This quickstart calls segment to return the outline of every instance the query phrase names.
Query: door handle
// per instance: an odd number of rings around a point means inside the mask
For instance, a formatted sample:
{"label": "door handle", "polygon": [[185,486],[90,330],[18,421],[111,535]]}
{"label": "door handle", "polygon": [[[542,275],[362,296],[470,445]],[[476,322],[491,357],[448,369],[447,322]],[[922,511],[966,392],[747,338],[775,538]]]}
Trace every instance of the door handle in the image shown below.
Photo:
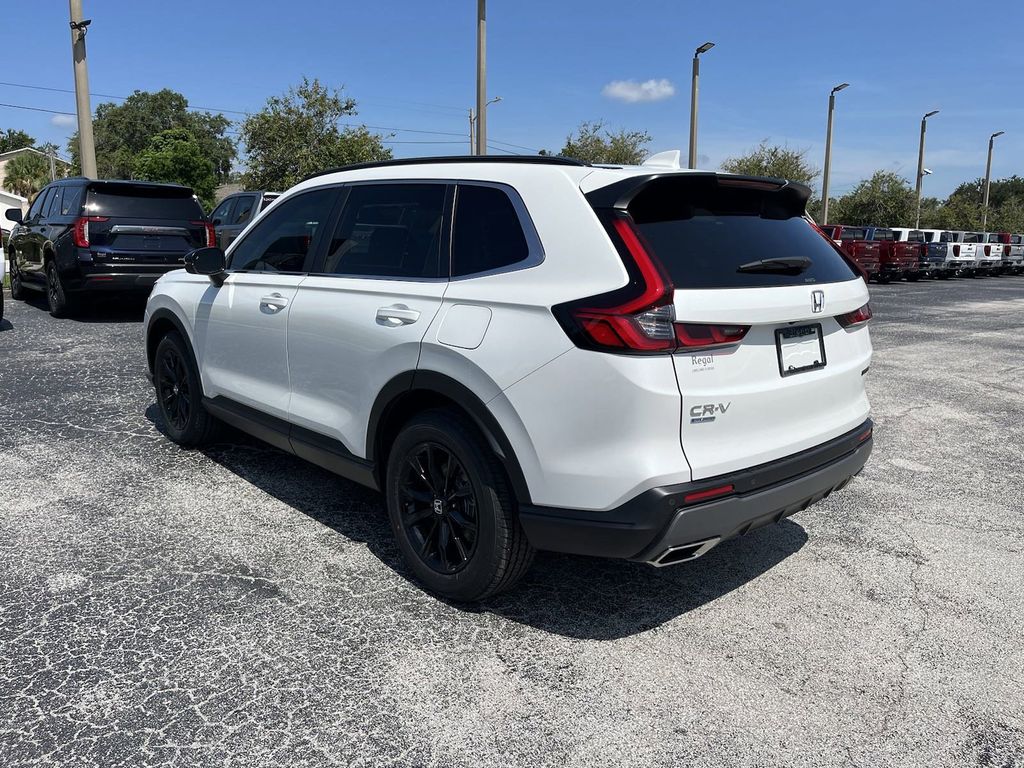
{"label": "door handle", "polygon": [[269,313],[275,313],[288,306],[289,300],[280,294],[275,292],[275,293],[265,296],[260,299],[260,310]]}
{"label": "door handle", "polygon": [[390,327],[397,327],[414,323],[420,318],[420,311],[410,309],[404,305],[395,305],[393,306],[379,308],[376,313],[376,320],[378,324]]}

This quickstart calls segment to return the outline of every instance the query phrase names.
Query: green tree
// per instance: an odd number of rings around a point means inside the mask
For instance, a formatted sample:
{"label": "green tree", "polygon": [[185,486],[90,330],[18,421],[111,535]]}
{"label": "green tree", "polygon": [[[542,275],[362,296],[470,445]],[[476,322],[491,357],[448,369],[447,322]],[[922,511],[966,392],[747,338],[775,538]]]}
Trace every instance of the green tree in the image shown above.
{"label": "green tree", "polygon": [[820,172],[806,160],[808,149],[796,150],[785,146],[769,144],[763,140],[758,146],[746,154],[726,159],[721,166],[722,170],[732,173],[754,176],[764,176],[785,179],[809,185],[818,177]]}
{"label": "green tree", "polygon": [[356,115],[356,101],[343,95],[340,90],[327,88],[316,79],[304,78],[300,85],[291,88],[283,95],[269,98],[261,111],[246,118],[241,127],[241,136],[248,154],[247,167],[243,183],[250,189],[285,190],[309,175],[330,168],[354,163],[390,159],[393,153],[383,144],[383,137],[368,130],[365,126],[341,127],[338,122],[344,117]]}
{"label": "green tree", "polygon": [[[169,88],[156,92],[136,91],[121,104],[106,102],[98,105],[93,123],[96,148],[97,171],[100,178],[131,178],[139,155],[149,147],[150,141],[158,134],[169,129],[184,128],[192,134],[204,157],[212,163],[218,181],[224,181],[230,173],[236,154],[235,143],[225,133],[232,123],[221,114],[189,111],[187,98]],[[68,147],[75,170],[81,169],[77,132],[69,141]]]}
{"label": "green tree", "polygon": [[5,170],[5,186],[16,194],[28,198],[34,197],[46,184],[50,183],[50,172],[49,163],[46,157],[33,151],[12,158],[7,164]]}
{"label": "green tree", "polygon": [[852,225],[906,226],[913,223],[916,206],[916,199],[914,191],[906,180],[893,171],[879,170],[870,178],[862,181],[849,193],[830,202],[829,220]]}
{"label": "green tree", "polygon": [[134,167],[134,177],[150,181],[171,182],[191,187],[208,211],[214,206],[217,179],[213,163],[205,154],[202,147],[193,134],[185,128],[173,128],[159,133],[151,139],[147,148],[137,157]]}
{"label": "green tree", "polygon": [[637,165],[642,163],[649,154],[647,147],[652,138],[646,131],[628,131],[624,129],[614,132],[605,129],[604,121],[582,122],[574,133],[568,135],[565,144],[559,154],[563,156],[588,163],[618,165]]}
{"label": "green tree", "polygon": [[15,129],[7,129],[0,132],[0,153],[4,153],[22,148],[35,146],[35,139],[23,131]]}

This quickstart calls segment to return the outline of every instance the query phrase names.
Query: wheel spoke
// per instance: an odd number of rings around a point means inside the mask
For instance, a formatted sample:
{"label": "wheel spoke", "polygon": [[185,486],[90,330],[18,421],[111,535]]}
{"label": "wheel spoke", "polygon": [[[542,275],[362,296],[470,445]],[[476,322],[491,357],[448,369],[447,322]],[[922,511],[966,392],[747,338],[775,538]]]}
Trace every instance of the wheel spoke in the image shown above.
{"label": "wheel spoke", "polygon": [[449,516],[452,522],[460,529],[464,531],[473,532],[477,530],[476,522],[464,515],[462,511],[453,506],[449,508]]}
{"label": "wheel spoke", "polygon": [[452,535],[452,540],[459,554],[460,562],[465,562],[468,558],[467,550],[459,537],[453,532]]}
{"label": "wheel spoke", "polygon": [[434,498],[433,494],[431,492],[424,490],[412,488],[405,486],[400,489],[402,495],[416,502],[429,505],[431,504]]}
{"label": "wheel spoke", "polygon": [[421,557],[425,557],[427,550],[433,539],[438,527],[438,522],[435,520],[433,524],[428,531],[422,538],[420,545],[420,552]]}
{"label": "wheel spoke", "polygon": [[437,551],[443,568],[447,570],[452,566],[448,557],[448,549],[451,530],[447,520],[442,520],[439,525],[438,542]]}
{"label": "wheel spoke", "polygon": [[404,517],[406,525],[413,526],[434,516],[433,510],[429,507],[422,508],[418,508],[413,507],[412,511],[406,512]]}

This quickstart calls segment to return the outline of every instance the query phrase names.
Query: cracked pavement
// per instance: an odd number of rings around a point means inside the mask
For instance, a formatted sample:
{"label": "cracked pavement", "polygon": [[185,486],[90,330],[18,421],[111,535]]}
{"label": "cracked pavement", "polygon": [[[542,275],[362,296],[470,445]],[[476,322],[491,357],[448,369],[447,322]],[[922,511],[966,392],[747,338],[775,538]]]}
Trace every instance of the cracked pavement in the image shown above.
{"label": "cracked pavement", "polygon": [[163,437],[144,372],[139,307],[100,306],[83,320],[52,320],[39,303],[8,302],[0,340],[0,758],[2,766],[646,766],[658,762],[696,766],[1024,766],[1024,277],[872,286],[876,356],[867,380],[876,424],[874,454],[863,474],[845,490],[787,521],[723,545],[699,561],[671,568],[543,554],[518,589],[471,610],[442,603],[406,580],[377,495],[236,433],[204,452],[182,451]]}

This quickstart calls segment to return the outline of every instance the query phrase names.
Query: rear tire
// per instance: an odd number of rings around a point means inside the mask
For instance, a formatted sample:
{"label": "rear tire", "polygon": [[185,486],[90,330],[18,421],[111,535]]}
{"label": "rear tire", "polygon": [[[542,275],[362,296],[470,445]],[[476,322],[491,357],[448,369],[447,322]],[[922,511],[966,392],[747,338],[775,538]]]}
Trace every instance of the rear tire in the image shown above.
{"label": "rear tire", "polygon": [[159,409],[164,420],[166,432],[172,441],[186,448],[197,447],[210,441],[217,426],[217,420],[203,407],[201,381],[196,363],[187,345],[177,332],[170,332],[161,339],[154,354],[153,381]]}
{"label": "rear tire", "polygon": [[46,294],[50,313],[53,317],[60,318],[73,316],[77,309],[77,302],[70,296],[66,292],[54,262],[52,260],[46,264]]}
{"label": "rear tire", "polygon": [[511,588],[529,568],[534,554],[518,521],[515,500],[502,467],[474,426],[458,414],[447,410],[429,410],[412,419],[400,432],[389,453],[385,486],[388,518],[405,562],[428,590],[457,602],[475,602]]}

